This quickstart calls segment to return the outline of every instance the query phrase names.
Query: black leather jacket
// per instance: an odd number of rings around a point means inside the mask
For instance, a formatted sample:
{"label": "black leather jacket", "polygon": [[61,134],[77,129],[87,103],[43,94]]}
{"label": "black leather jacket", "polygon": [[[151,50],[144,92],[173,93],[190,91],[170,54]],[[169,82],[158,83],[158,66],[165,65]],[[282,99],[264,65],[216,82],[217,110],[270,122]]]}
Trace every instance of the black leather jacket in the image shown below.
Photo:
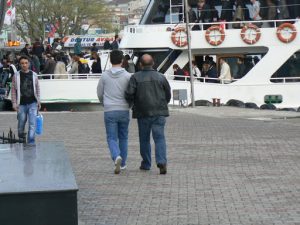
{"label": "black leather jacket", "polygon": [[164,75],[160,73],[149,67],[150,68],[145,68],[141,71],[134,74],[131,78],[127,89],[125,95],[125,97],[130,106],[132,106],[133,112],[133,118],[139,118],[157,116],[169,116],[168,104],[171,98],[171,93],[170,86],[167,80]]}

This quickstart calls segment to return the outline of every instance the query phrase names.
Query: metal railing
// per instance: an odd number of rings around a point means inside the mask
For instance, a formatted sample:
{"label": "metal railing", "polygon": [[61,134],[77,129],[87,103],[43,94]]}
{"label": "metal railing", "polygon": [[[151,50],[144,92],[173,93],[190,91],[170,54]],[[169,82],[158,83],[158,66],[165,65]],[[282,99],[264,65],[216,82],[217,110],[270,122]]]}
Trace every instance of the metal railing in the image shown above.
{"label": "metal railing", "polygon": [[90,74],[42,74],[38,75],[38,78],[44,80],[67,80],[84,79],[98,79],[103,75],[101,74],[94,74],[88,73]]}
{"label": "metal railing", "polygon": [[[214,78],[202,77],[193,77],[194,81],[196,82],[198,81],[204,83],[213,83],[224,84],[228,84],[240,80],[238,79],[229,79],[231,80],[225,79]],[[190,82],[190,76],[178,75],[167,75],[165,76],[169,79],[167,80],[172,80],[181,81]]]}
{"label": "metal railing", "polygon": [[[300,19],[282,19],[280,20],[262,20],[254,21],[256,20],[238,21],[230,21],[232,22],[223,21],[204,23],[189,23],[189,27],[199,26],[201,31],[202,30],[206,30],[208,26],[216,25],[223,26],[229,24],[227,25],[239,24],[243,25],[250,24],[265,24],[269,26],[264,28],[272,27],[270,28],[277,28],[279,24],[280,25],[285,22],[294,23],[296,23],[300,21]],[[124,32],[131,33],[130,30],[132,28],[139,28],[139,33],[142,33],[148,29],[156,28],[157,31],[168,31],[165,28],[175,27],[179,25],[185,25],[185,23],[180,23],[176,24],[153,24],[133,25],[127,26]],[[198,31],[200,30],[192,30],[192,32]],[[166,27],[164,28],[162,30],[162,27]]]}
{"label": "metal railing", "polygon": [[4,131],[1,137],[0,135],[0,144],[8,144],[21,143],[25,143],[26,141],[26,133],[23,134],[23,138],[18,139],[17,137],[16,139],[16,135],[12,132],[11,127],[6,137]]}
{"label": "metal railing", "polygon": [[275,78],[270,78],[270,81],[274,83],[293,83],[300,82],[300,77],[277,77]]}
{"label": "metal railing", "polygon": [[[223,79],[221,80],[218,78],[194,77],[194,81],[196,82],[199,81],[203,83],[210,83],[227,84],[232,83],[234,82],[243,79],[235,79],[227,80]],[[296,83],[300,82],[300,77],[278,77],[276,78],[270,78],[270,81],[274,83]],[[172,80],[189,82],[190,80],[190,76],[176,75],[167,75],[168,80]]]}

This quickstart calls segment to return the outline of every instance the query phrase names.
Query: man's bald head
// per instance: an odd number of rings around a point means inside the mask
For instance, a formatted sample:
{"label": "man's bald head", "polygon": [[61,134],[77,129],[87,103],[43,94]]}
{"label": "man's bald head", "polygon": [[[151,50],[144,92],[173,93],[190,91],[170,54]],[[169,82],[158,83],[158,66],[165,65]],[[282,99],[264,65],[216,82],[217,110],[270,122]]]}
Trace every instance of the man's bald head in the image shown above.
{"label": "man's bald head", "polygon": [[144,67],[152,67],[154,65],[154,61],[151,55],[147,54],[144,54],[141,58],[141,66]]}

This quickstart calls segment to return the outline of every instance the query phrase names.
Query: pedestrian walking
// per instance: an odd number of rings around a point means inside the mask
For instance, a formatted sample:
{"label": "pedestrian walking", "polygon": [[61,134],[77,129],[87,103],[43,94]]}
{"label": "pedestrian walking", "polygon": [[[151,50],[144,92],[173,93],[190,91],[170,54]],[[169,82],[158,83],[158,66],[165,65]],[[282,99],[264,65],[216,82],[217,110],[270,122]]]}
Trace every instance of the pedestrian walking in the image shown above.
{"label": "pedestrian walking", "polygon": [[132,75],[125,95],[127,102],[132,106],[133,112],[133,118],[137,118],[138,124],[140,148],[140,152],[142,159],[140,170],[150,170],[151,166],[151,150],[150,137],[151,131],[155,144],[155,157],[157,166],[160,170],[160,174],[167,174],[167,161],[166,142],[164,132],[166,121],[166,119],[169,115],[168,104],[171,98],[170,86],[164,75],[158,72],[153,69],[154,61],[150,55],[146,54],[141,57],[141,64],[142,70]]}
{"label": "pedestrian walking", "polygon": [[106,131],[107,139],[108,146],[110,151],[111,157],[114,162],[115,166],[114,174],[119,174],[121,170],[126,169],[126,164],[128,148],[128,127],[130,119],[129,116],[129,105],[126,101],[125,96],[125,91],[128,85],[130,79],[130,75],[125,69],[121,67],[123,59],[123,52],[118,50],[113,50],[110,54],[110,60],[113,67],[109,70],[104,72],[98,84],[97,91],[98,97],[100,101],[104,106],[104,119]]}
{"label": "pedestrian walking", "polygon": [[25,56],[20,56],[19,62],[21,66],[21,70],[14,75],[12,81],[12,91],[11,93],[13,108],[17,112],[18,124],[18,137],[23,140],[25,137],[24,131],[27,120],[29,124],[28,128],[27,143],[30,144],[35,144],[35,139],[36,121],[37,111],[41,108],[40,101],[40,88],[38,79],[37,74],[29,69],[30,65],[30,60]]}

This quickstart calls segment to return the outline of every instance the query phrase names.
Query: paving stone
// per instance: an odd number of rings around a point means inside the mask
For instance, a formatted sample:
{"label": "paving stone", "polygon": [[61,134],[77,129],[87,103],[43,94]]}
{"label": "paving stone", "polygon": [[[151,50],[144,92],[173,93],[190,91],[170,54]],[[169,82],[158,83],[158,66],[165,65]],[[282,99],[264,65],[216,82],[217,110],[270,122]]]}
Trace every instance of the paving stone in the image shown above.
{"label": "paving stone", "polygon": [[[241,225],[300,224],[300,120],[249,120],[246,111],[242,111],[240,116],[231,116],[241,111],[228,108],[214,116],[216,109],[206,108],[202,114],[193,110],[172,110],[171,115],[167,121],[166,133],[168,148],[168,172],[167,176],[161,176],[153,160],[153,168],[146,172],[139,170],[140,161],[137,125],[134,119],[130,123],[128,169],[119,175],[113,175],[113,165],[107,147],[103,119],[103,112],[73,113],[48,113],[44,114],[45,125],[44,129],[45,133],[37,141],[64,141],[70,157],[79,188],[78,199],[79,225],[197,225],[219,224]],[[16,115],[9,113],[0,113],[0,132],[12,127],[16,131]],[[259,112],[255,111],[255,117],[259,117]]]}

